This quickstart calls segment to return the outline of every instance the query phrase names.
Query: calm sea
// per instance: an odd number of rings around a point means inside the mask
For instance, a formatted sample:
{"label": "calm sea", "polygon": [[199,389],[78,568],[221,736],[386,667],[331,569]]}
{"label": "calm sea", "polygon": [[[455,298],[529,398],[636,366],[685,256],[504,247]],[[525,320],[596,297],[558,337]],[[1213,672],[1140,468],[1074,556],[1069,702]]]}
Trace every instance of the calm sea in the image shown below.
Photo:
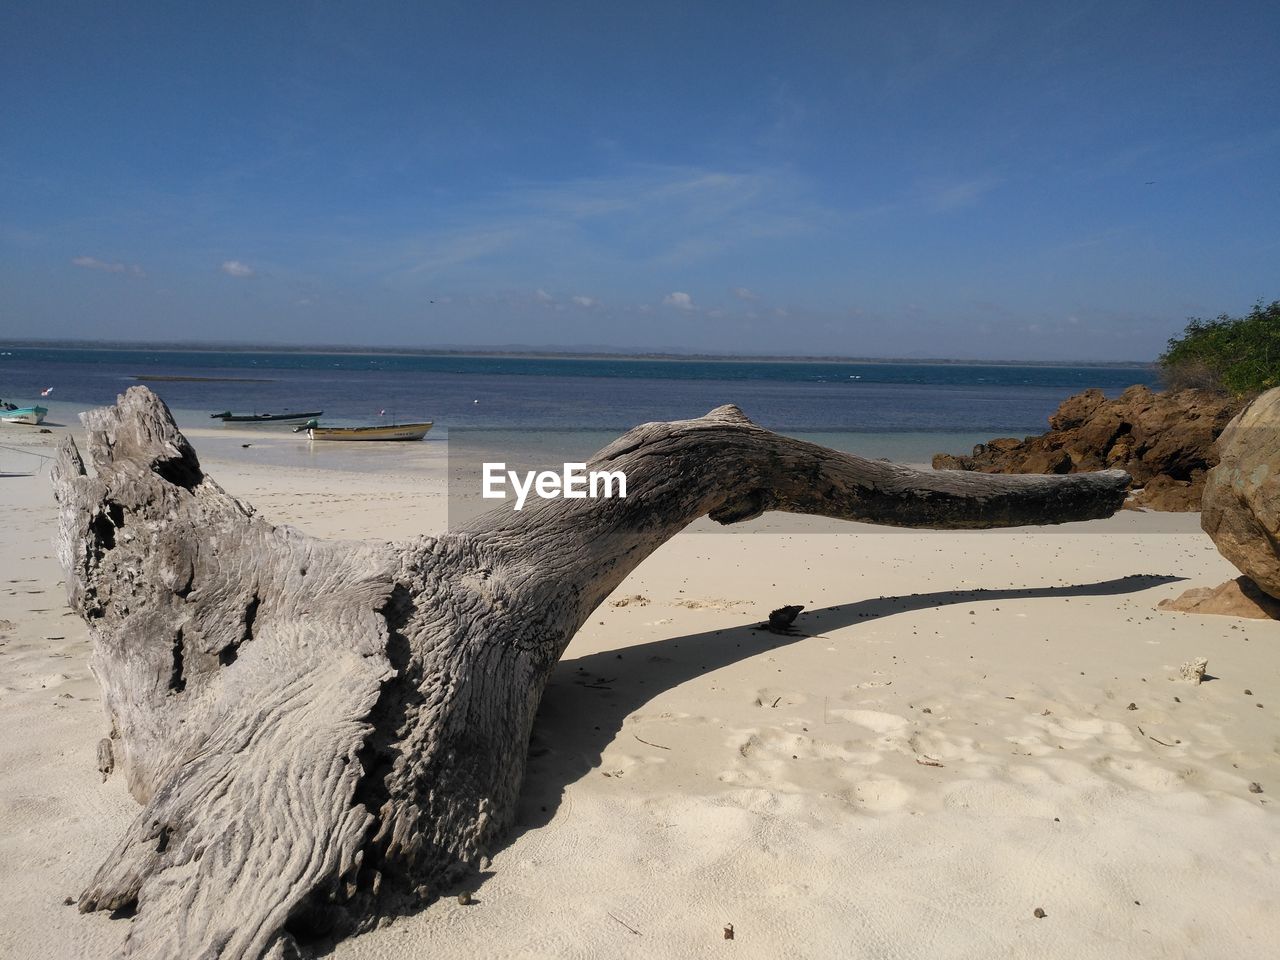
{"label": "calm sea", "polygon": [[[965,451],[972,443],[999,435],[1022,435],[1044,431],[1047,418],[1066,396],[1092,386],[1114,394],[1134,383],[1159,384],[1153,367],[1077,367],[956,364],[855,363],[492,357],[289,353],[189,350],[33,348],[0,344],[0,397],[30,403],[48,386],[57,410],[110,403],[130,385],[145,381],[165,399],[184,426],[209,426],[211,411],[324,410],[324,422],[342,424],[431,419],[438,425],[432,436],[444,436],[450,428],[482,428],[506,431],[580,431],[605,438],[643,421],[695,417],[722,403],[736,403],[763,426],[869,455],[924,462],[937,450]],[[163,376],[222,378],[205,381],[156,381]]]}

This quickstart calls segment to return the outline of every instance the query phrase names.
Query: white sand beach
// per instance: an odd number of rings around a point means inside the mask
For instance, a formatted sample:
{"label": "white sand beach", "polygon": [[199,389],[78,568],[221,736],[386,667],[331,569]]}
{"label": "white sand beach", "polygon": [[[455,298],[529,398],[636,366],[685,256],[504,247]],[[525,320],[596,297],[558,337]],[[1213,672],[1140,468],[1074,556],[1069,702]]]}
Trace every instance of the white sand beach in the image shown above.
{"label": "white sand beach", "polygon": [[[1155,611],[1157,601],[1235,576],[1191,515],[1123,513],[1109,520],[1058,528],[976,533],[899,532],[819,521],[800,528],[763,518],[752,533],[683,533],[647,560],[575,638],[548,689],[534,736],[519,825],[461,906],[452,891],[421,911],[335,945],[332,958],[860,957],[875,958],[1269,958],[1280,941],[1280,624]],[[46,473],[0,481],[0,903],[0,957],[107,957],[120,948],[130,921],[77,913],[73,900],[138,810],[118,775],[102,783],[94,758],[103,723],[84,624],[68,611],[51,543],[57,519]],[[253,446],[234,459],[202,458],[211,477],[271,519],[328,538],[403,538],[436,532],[446,523],[442,464],[391,474],[255,463]],[[794,637],[757,629],[774,606],[804,604]],[[1211,679],[1199,686],[1173,680],[1180,663],[1207,656]],[[22,441],[50,449],[61,432]]]}

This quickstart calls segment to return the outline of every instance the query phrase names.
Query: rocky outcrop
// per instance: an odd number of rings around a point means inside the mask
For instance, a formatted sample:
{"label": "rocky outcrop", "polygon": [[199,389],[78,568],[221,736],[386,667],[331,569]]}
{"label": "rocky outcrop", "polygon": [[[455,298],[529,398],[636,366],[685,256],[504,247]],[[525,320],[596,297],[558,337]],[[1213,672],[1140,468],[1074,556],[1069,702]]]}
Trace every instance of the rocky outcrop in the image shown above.
{"label": "rocky outcrop", "polygon": [[1272,598],[1280,598],[1280,387],[1256,397],[1224,430],[1218,444],[1220,462],[1209,474],[1204,489],[1202,525],[1222,554]]}
{"label": "rocky outcrop", "polygon": [[1203,389],[1158,393],[1138,384],[1112,400],[1094,388],[1066,399],[1049,421],[1049,432],[1023,439],[1004,438],[977,445],[970,456],[939,454],[932,459],[934,468],[996,473],[1029,473],[1062,474],[1116,468],[1125,470],[1133,477],[1134,499],[1139,505],[1157,510],[1184,511],[1199,509],[1206,474],[1218,461],[1214,443],[1240,405],[1230,398]]}
{"label": "rocky outcrop", "polygon": [[1266,594],[1248,577],[1241,576],[1215,587],[1198,587],[1189,589],[1177,597],[1163,600],[1157,605],[1159,609],[1177,612],[1222,615],[1253,619],[1267,619],[1280,620],[1280,600]]}

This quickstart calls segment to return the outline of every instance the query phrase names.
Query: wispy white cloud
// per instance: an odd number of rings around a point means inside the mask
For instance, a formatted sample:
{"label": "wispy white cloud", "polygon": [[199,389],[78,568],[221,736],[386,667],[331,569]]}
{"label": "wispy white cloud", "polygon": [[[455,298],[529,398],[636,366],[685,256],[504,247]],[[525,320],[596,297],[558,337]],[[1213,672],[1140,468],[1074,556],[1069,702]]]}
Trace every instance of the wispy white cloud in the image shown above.
{"label": "wispy white cloud", "polygon": [[78,267],[112,273],[128,273],[134,276],[145,277],[145,272],[140,265],[106,261],[90,256],[79,256],[72,259],[71,263]]}
{"label": "wispy white cloud", "polygon": [[599,305],[599,300],[588,296],[578,295],[571,298],[572,302],[580,307],[589,308]]}
{"label": "wispy white cloud", "polygon": [[637,267],[666,268],[711,260],[750,245],[812,232],[834,222],[830,214],[811,200],[808,182],[789,170],[764,168],[740,172],[688,167],[630,166],[614,174],[559,182],[523,183],[435,217],[445,225],[419,233],[407,233],[376,258],[367,244],[363,249],[371,271],[406,274],[424,273],[440,278],[456,275],[488,261],[519,265],[548,275],[570,262],[581,268],[634,273]]}
{"label": "wispy white cloud", "polygon": [[747,302],[752,302],[760,300],[759,295],[750,289],[745,287],[736,287],[732,289],[732,294],[739,300]]}
{"label": "wispy white cloud", "polygon": [[410,272],[436,276],[460,266],[506,252],[521,241],[525,232],[523,225],[516,223],[486,222],[478,219],[474,224],[456,229],[429,234],[411,239],[407,256]]}
{"label": "wispy white cloud", "polygon": [[255,275],[255,270],[247,264],[238,260],[227,260],[222,263],[220,269],[229,276],[239,278],[249,277]]}
{"label": "wispy white cloud", "polygon": [[680,310],[691,311],[696,308],[691,296],[687,292],[674,291],[665,296],[663,300],[664,305],[673,307]]}
{"label": "wispy white cloud", "polygon": [[991,176],[959,181],[936,181],[923,184],[919,192],[919,201],[925,208],[938,213],[945,213],[973,206],[1002,182],[1000,178]]}
{"label": "wispy white cloud", "polygon": [[550,304],[555,302],[555,298],[545,290],[541,288],[538,288],[533,295],[535,301],[545,304]]}

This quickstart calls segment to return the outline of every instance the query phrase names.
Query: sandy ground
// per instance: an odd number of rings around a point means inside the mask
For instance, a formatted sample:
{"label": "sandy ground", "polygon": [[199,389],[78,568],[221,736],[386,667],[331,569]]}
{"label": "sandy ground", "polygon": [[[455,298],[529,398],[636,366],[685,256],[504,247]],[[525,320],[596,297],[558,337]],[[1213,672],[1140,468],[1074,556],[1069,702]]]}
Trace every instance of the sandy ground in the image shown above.
{"label": "sandy ground", "polygon": [[[1280,725],[1280,624],[1155,612],[1157,601],[1234,575],[1191,517],[1124,514],[1108,521],[1055,529],[981,533],[890,533],[853,525],[756,523],[754,533],[685,533],[647,560],[573,642],[543,702],[518,827],[463,907],[452,897],[332,948],[332,958],[895,957],[1272,957],[1280,937]],[[68,613],[51,545],[55,519],[47,475],[0,478],[0,957],[109,957],[121,945],[128,922],[67,907],[137,809],[117,777],[101,783],[93,753],[103,725],[83,622]],[[440,529],[445,517],[440,474],[430,463],[389,475],[256,461],[253,446],[233,461],[205,458],[209,473],[268,517],[322,536],[401,538]],[[756,629],[770,608],[804,603],[794,638]],[[1169,679],[1183,660],[1206,655],[1212,680],[1197,687]]]}

